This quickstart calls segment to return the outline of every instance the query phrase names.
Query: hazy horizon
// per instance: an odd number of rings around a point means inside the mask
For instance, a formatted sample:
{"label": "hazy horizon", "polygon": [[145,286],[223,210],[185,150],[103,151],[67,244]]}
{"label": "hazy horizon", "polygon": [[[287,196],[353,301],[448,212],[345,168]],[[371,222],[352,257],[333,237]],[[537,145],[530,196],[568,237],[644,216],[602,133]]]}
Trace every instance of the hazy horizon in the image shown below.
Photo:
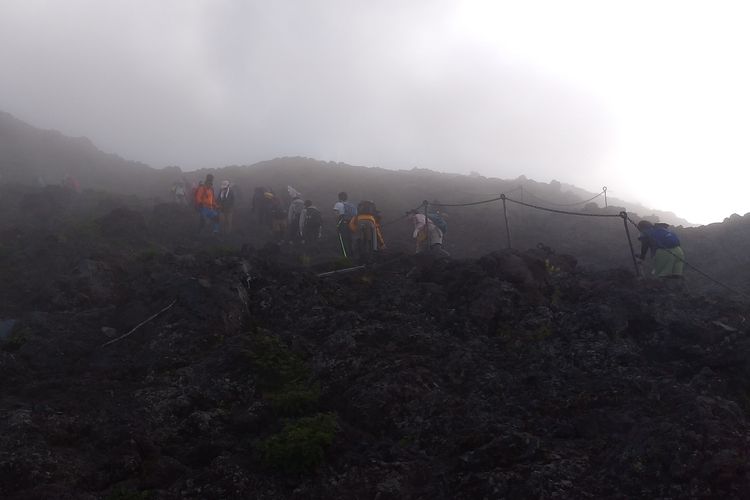
{"label": "hazy horizon", "polygon": [[345,2],[222,2],[10,1],[0,5],[0,61],[6,70],[0,85],[0,108],[35,126],[89,138],[102,150],[157,167],[177,165],[186,170],[250,164],[288,155],[391,169],[419,168],[510,179],[523,175],[543,183],[554,179],[595,192],[607,185],[610,195],[676,214],[695,223],[708,223],[750,211],[742,190],[750,157],[747,147],[750,75],[742,51],[749,36],[743,28],[748,12],[741,3],[720,3],[709,8],[698,2],[630,2],[626,4],[531,2],[518,5],[485,1]]}

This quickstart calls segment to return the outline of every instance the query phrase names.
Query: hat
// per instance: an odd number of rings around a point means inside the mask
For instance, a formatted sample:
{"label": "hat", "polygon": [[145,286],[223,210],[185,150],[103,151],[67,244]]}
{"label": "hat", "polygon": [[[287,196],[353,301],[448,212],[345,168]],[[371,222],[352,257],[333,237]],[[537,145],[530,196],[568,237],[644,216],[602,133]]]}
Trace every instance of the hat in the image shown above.
{"label": "hat", "polygon": [[650,221],[646,220],[640,220],[637,225],[638,229],[642,231],[653,228],[653,224]]}
{"label": "hat", "polygon": [[221,187],[224,188],[228,188],[230,186],[230,182],[228,180],[224,180],[223,182],[222,180]]}

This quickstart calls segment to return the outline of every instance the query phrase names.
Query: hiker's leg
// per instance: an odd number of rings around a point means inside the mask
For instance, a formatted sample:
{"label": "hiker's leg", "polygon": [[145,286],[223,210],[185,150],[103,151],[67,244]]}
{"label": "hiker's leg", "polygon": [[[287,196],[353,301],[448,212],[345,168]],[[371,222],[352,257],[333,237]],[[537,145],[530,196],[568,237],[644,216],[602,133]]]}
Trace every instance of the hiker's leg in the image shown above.
{"label": "hiker's leg", "polygon": [[221,223],[222,229],[225,234],[229,234],[231,232],[232,226],[233,213],[232,210],[227,210],[221,213],[222,219]]}
{"label": "hiker's leg", "polygon": [[682,276],[684,267],[684,251],[679,246],[669,250],[675,255],[672,270],[672,274],[676,276]]}
{"label": "hiker's leg", "polygon": [[653,272],[655,276],[660,278],[671,275],[674,262],[674,257],[670,253],[663,249],[657,249],[653,261]]}

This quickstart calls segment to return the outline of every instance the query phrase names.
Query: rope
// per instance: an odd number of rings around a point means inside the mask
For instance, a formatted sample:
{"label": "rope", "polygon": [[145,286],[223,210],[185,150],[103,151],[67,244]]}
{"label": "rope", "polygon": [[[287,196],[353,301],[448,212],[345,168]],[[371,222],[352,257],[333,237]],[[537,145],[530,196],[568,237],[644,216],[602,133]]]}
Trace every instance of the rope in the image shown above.
{"label": "rope", "polygon": [[404,215],[381,224],[381,228],[400,221],[405,219],[411,215],[412,213],[416,211],[423,206],[422,202],[421,204],[416,207],[416,208],[406,211]]}
{"label": "rope", "polygon": [[[509,190],[507,190],[503,192],[496,192],[490,193],[476,194],[479,196],[499,196],[502,194],[506,194],[506,195],[517,191],[523,189],[523,185],[519,185]],[[433,204],[436,205],[440,205],[442,204],[436,203]]]}
{"label": "rope", "polygon": [[550,202],[539,197],[535,195],[529,191],[524,191],[524,193],[529,195],[533,198],[546,204],[555,206],[564,207],[574,206],[584,204],[590,202],[604,194],[604,190],[589,199],[573,203],[569,203],[563,204]]}
{"label": "rope", "polygon": [[125,334],[117,338],[107,342],[101,345],[100,347],[105,347],[109,345],[119,341],[127,337],[133,333],[139,328],[150,321],[154,319],[161,314],[169,309],[174,306],[177,300],[175,299],[167,306],[140,323],[128,332]]}
{"label": "rope", "polygon": [[[712,277],[698,268],[674,253],[670,251],[670,249],[659,247],[661,249],[667,252],[674,257],[680,261],[686,266],[690,268],[695,271],[702,276],[708,279],[714,283],[746,299],[750,300],[750,296],[740,291],[735,289],[716,279]],[[627,221],[640,231],[638,228],[636,223],[628,216]]]}
{"label": "rope", "polygon": [[481,201],[464,203],[450,204],[443,203],[435,204],[435,206],[444,207],[461,207],[478,205],[482,204],[489,203],[503,199],[504,195],[500,195],[499,197]]}
{"label": "rope", "polygon": [[352,272],[366,268],[368,266],[362,265],[358,266],[332,271],[316,274],[318,278],[323,277]]}
{"label": "rope", "polygon": [[412,256],[404,254],[405,255],[398,255],[390,259],[381,262],[377,262],[343,269],[316,274],[317,278],[333,276],[346,273],[355,272],[361,270],[372,270],[381,269],[389,265],[398,261],[410,258]]}
{"label": "rope", "polygon": [[408,213],[406,214],[401,216],[395,219],[385,222],[381,224],[381,228],[392,224],[400,221],[406,218],[411,214]]}
{"label": "rope", "polygon": [[[617,214],[596,214],[568,211],[549,208],[527,203],[509,198],[504,193],[499,196],[495,198],[474,202],[447,204],[443,203],[435,204],[435,206],[444,207],[462,207],[479,205],[502,200],[504,204],[507,201],[531,208],[548,212],[567,215],[591,217],[623,218],[626,224],[626,233],[628,221],[637,229],[637,224],[624,212]],[[664,247],[663,249],[679,260],[685,265],[716,284],[734,293],[750,300],[750,296],[729,286],[714,278],[670,251]],[[552,204],[559,206],[571,206],[589,202],[604,194],[606,197],[606,188],[603,188],[602,192],[587,200],[573,204],[566,205],[560,204]],[[406,217],[410,214],[409,213],[405,215],[391,223]],[[510,246],[510,239],[508,233],[508,243]],[[530,193],[533,198],[540,199]],[[633,254],[631,244],[631,254]],[[424,206],[423,202],[420,206]],[[520,186],[514,189],[519,189]]]}
{"label": "rope", "polygon": [[507,201],[515,203],[528,207],[550,212],[568,215],[580,216],[593,217],[607,217],[611,218],[615,217],[617,218],[622,217],[618,214],[594,214],[578,212],[573,212],[567,211],[548,208],[526,203],[506,197]]}
{"label": "rope", "polygon": [[[548,208],[526,203],[506,197],[504,193],[498,197],[480,201],[463,203],[449,204],[443,203],[435,204],[436,206],[445,207],[458,207],[473,206],[497,201],[505,199],[508,201],[532,208],[543,210],[551,212],[572,215],[598,217],[620,217],[619,215],[613,214],[592,214],[576,212],[570,212]],[[586,203],[602,195],[603,191],[592,198],[575,204],[576,205],[583,203]],[[572,205],[557,204],[557,206],[570,206]],[[540,199],[536,197],[532,195],[532,197]]]}

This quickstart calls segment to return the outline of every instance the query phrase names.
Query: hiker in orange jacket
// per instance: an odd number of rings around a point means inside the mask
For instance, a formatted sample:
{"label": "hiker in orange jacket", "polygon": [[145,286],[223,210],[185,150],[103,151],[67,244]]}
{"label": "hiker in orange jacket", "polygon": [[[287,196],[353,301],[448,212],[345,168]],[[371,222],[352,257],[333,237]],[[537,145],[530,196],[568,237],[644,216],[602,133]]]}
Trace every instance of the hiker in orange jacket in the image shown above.
{"label": "hiker in orange jacket", "polygon": [[376,209],[374,203],[370,201],[361,201],[357,208],[357,214],[349,221],[349,228],[354,235],[356,240],[355,247],[357,250],[361,261],[367,261],[373,252],[385,249],[386,247],[381,230],[379,213]]}
{"label": "hiker in orange jacket", "polygon": [[219,233],[219,213],[214,199],[213,178],[213,174],[207,174],[206,179],[202,185],[197,188],[195,195],[195,204],[201,216],[201,221],[200,228],[202,228],[206,220],[211,221],[213,225],[213,233]]}

